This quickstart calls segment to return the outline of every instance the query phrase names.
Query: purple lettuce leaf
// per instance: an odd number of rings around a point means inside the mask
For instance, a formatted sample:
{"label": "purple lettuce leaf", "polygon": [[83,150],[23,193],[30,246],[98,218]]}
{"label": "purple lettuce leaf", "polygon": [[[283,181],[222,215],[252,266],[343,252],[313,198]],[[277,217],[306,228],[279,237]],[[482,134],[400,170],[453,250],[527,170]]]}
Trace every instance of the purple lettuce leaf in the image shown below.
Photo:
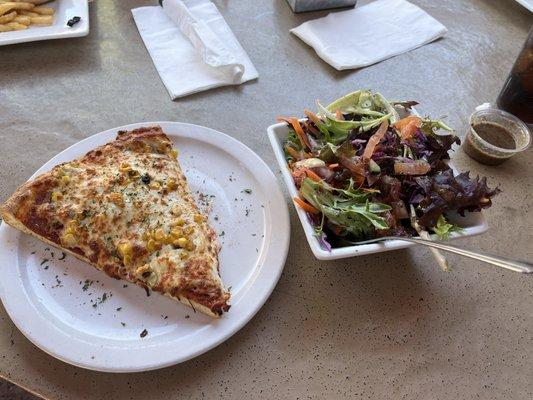
{"label": "purple lettuce leaf", "polygon": [[454,177],[453,170],[449,169],[430,176],[423,176],[414,178],[414,182],[422,189],[414,195],[417,200],[419,194],[424,193],[424,198],[418,203],[422,214],[418,222],[424,227],[432,227],[436,225],[438,219],[443,212],[450,210],[456,210],[460,215],[464,215],[464,211],[479,211],[482,209],[490,207],[492,197],[500,192],[499,188],[490,189],[487,185],[486,178],[469,178],[469,172],[464,172]]}
{"label": "purple lettuce leaf", "polygon": [[316,235],[317,238],[323,249],[329,252],[331,252],[332,248],[331,244],[328,241],[327,235],[324,232],[320,232],[322,233]]}

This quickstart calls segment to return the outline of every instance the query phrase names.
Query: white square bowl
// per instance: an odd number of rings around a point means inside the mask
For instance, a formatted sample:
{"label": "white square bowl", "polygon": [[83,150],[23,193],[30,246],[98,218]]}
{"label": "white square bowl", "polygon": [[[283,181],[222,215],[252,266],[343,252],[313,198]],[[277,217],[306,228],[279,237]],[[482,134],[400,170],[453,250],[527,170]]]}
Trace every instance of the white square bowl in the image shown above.
{"label": "white square bowl", "polygon": [[[315,231],[308,217],[306,212],[299,207],[295,206],[298,215],[302,225],[308,242],[315,257],[320,260],[330,260],[350,257],[400,249],[414,246],[415,244],[400,240],[392,240],[380,243],[357,245],[335,248],[330,251],[322,248],[319,241],[315,235]],[[294,182],[285,159],[283,144],[288,134],[288,127],[286,123],[278,123],[267,127],[268,136],[273,149],[291,198],[299,196]],[[481,234],[488,230],[488,226],[482,213],[478,212],[466,213],[463,218],[459,214],[453,215],[447,214],[447,218],[453,223],[463,227],[462,233],[455,233],[451,235],[451,239],[472,236]],[[450,166],[456,174],[457,172],[450,163]]]}
{"label": "white square bowl", "polygon": [[[49,26],[29,26],[26,30],[3,32],[0,33],[0,46],[26,42],[55,39],[86,36],[89,32],[88,0],[56,0],[52,2],[44,4],[43,7],[55,8],[54,23]],[[82,19],[72,27],[67,26],[67,21],[75,16],[78,16]]]}

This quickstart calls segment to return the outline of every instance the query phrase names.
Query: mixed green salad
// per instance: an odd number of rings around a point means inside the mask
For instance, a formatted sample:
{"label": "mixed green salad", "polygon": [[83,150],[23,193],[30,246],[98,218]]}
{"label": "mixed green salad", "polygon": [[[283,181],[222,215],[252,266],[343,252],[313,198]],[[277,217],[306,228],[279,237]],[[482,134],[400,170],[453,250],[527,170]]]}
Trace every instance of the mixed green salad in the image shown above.
{"label": "mixed green salad", "polygon": [[[279,118],[289,125],[289,133],[284,145],[286,159],[300,196],[294,199],[295,203],[307,212],[322,246],[326,249],[354,244],[358,241],[384,236],[414,236],[422,230],[433,232],[443,239],[462,228],[448,222],[445,214],[451,211],[464,215],[464,211],[479,211],[490,206],[492,197],[499,192],[499,188],[489,189],[485,178],[470,178],[468,172],[455,175],[446,162],[452,145],[461,141],[445,123],[416,115],[411,108],[416,102],[390,102],[380,94],[365,90],[361,90],[349,94],[326,106],[317,101],[317,113],[305,109],[305,119],[291,118]],[[401,118],[400,113],[408,116]]]}

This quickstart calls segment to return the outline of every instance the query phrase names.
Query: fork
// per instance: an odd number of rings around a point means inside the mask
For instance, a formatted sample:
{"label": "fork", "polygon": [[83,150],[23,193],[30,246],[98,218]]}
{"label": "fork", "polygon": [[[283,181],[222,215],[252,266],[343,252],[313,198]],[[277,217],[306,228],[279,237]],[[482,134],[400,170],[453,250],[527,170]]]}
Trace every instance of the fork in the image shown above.
{"label": "fork", "polygon": [[405,237],[386,236],[369,240],[353,243],[357,245],[377,243],[392,240],[400,240],[427,246],[450,252],[481,261],[513,271],[528,274],[533,272],[533,263],[526,261],[479,252],[469,250],[456,246],[437,241],[427,240],[419,238]]}

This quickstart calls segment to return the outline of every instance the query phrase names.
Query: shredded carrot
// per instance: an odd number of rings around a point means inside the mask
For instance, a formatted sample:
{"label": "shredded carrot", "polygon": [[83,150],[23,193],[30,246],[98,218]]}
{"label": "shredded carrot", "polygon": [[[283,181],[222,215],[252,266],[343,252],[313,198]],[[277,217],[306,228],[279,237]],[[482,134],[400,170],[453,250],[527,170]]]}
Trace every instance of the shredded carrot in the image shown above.
{"label": "shredded carrot", "polygon": [[321,122],[319,117],[314,113],[311,111],[305,108],[304,113],[310,120],[316,124],[320,123]]}
{"label": "shredded carrot", "polygon": [[418,116],[414,115],[411,115],[397,121],[392,125],[399,130],[401,130],[410,123],[414,121],[418,121],[421,122],[421,120]]}
{"label": "shredded carrot", "polygon": [[322,181],[322,178],[310,169],[306,169],[305,171],[308,177],[313,180],[313,181],[318,182]]}
{"label": "shredded carrot", "polygon": [[290,146],[286,146],[286,149],[289,154],[294,158],[297,160],[298,160],[302,159],[302,155],[298,153],[295,149]]}
{"label": "shredded carrot", "polygon": [[344,117],[341,111],[342,110],[336,110],[336,118],[340,120],[344,120]]}
{"label": "shredded carrot", "polygon": [[302,128],[298,119],[294,117],[278,117],[277,120],[289,123],[293,128],[301,143],[303,147],[308,147],[306,148],[311,149],[311,146],[307,137]]}
{"label": "shredded carrot", "polygon": [[384,136],[387,130],[388,126],[388,121],[384,121],[380,126],[378,130],[369,139],[362,156],[364,160],[365,159],[370,159],[376,147]]}
{"label": "shredded carrot", "polygon": [[314,207],[301,199],[297,197],[294,197],[293,199],[296,204],[305,211],[311,213],[315,214],[319,213],[319,210],[318,210]]}
{"label": "shredded carrot", "polygon": [[331,163],[333,164],[329,164],[328,167],[330,169],[334,169],[340,166],[339,165],[338,163]]}
{"label": "shredded carrot", "polygon": [[400,135],[403,140],[406,140],[412,138],[416,131],[420,128],[421,125],[422,124],[416,121],[413,121],[408,124],[400,131]]}
{"label": "shredded carrot", "polygon": [[309,149],[311,149],[311,146],[307,137],[302,128],[298,119],[296,118],[290,118],[289,122],[290,122],[294,129],[300,137],[303,142],[302,144],[308,148]]}
{"label": "shredded carrot", "polygon": [[422,125],[422,121],[419,117],[415,115],[411,115],[400,120],[395,123],[394,126],[399,132],[402,139],[405,140],[410,139],[414,134]]}
{"label": "shredded carrot", "polygon": [[365,177],[360,175],[357,175],[355,178],[355,183],[359,186],[356,188],[361,189],[365,181]]}

